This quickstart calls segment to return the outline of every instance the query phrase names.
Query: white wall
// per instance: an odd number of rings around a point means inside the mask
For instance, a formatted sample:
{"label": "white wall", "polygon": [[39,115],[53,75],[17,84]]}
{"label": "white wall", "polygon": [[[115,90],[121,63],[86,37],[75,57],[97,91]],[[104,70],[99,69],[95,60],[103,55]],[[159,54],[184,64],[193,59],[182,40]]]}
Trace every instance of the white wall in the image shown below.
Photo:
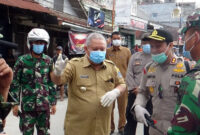
{"label": "white wall", "polygon": [[35,1],[40,3],[41,5],[45,7],[52,8],[54,7],[54,0],[35,0]]}
{"label": "white wall", "polygon": [[[63,7],[64,5],[63,12],[71,15],[76,16],[78,17],[75,11],[73,10],[83,10],[75,7],[72,7],[69,2],[69,0],[64,0],[64,4]],[[60,1],[54,0],[35,0],[35,1],[40,3],[41,5],[45,7],[52,8],[53,10],[54,6],[54,2],[58,2]],[[60,3],[56,3],[58,4]]]}
{"label": "white wall", "polygon": [[75,11],[76,10],[81,11],[83,10],[76,7],[72,7],[69,2],[69,0],[64,0],[64,5],[63,12],[66,13],[71,14],[69,15],[77,16],[78,17]]}

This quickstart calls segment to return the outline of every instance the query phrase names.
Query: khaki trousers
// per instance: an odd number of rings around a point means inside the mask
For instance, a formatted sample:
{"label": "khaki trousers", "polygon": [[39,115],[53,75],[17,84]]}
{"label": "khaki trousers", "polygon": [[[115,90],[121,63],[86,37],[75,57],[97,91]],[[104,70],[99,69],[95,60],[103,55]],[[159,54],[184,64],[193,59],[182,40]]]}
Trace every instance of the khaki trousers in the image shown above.
{"label": "khaki trousers", "polygon": [[[128,97],[128,92],[127,90],[122,94],[124,95],[119,96],[117,99],[118,107],[119,117],[118,126],[118,130],[120,131],[124,130],[124,128],[126,121],[126,109]],[[115,103],[114,101],[113,106],[111,117],[111,131],[114,131],[115,130],[114,117],[114,113]]]}

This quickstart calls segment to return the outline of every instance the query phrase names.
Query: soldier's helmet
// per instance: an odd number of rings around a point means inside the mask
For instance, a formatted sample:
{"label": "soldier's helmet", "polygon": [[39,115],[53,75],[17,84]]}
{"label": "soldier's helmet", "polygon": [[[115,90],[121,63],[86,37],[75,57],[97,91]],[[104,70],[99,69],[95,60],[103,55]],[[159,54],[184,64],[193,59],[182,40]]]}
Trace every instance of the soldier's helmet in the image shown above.
{"label": "soldier's helmet", "polygon": [[187,17],[186,25],[182,28],[181,33],[183,34],[187,32],[187,30],[191,28],[192,27],[199,27],[200,29],[200,10],[198,10],[192,13],[192,14]]}
{"label": "soldier's helmet", "polygon": [[36,41],[41,40],[46,42],[47,43],[46,47],[48,50],[49,44],[49,42],[50,38],[48,32],[46,30],[39,28],[34,28],[28,33],[27,40],[27,45],[30,51],[31,46],[30,48],[30,41]]}

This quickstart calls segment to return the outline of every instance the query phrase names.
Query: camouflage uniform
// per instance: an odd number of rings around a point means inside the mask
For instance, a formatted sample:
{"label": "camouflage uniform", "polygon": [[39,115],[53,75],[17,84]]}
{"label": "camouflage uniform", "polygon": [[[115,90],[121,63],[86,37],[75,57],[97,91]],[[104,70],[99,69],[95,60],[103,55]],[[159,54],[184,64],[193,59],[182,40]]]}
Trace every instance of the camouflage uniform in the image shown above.
{"label": "camouflage uniform", "polygon": [[200,82],[200,74],[199,43],[199,38],[193,38],[194,35],[194,37],[199,36],[200,20],[200,11],[197,9],[196,11],[187,17],[187,21],[185,26],[186,27],[182,28],[182,35],[184,32],[185,40],[185,44],[184,48],[183,53],[186,57],[193,60],[197,63],[194,68],[185,75],[181,82],[179,90],[180,96],[177,105],[175,109],[175,114],[171,122],[171,126],[168,130],[168,135],[200,135]]}
{"label": "camouflage uniform", "polygon": [[21,108],[22,112],[20,115],[20,129],[23,133],[25,135],[29,135],[33,134],[34,128],[34,124],[36,124],[38,135],[47,135],[48,133],[49,126],[50,110],[50,106],[56,104],[56,93],[53,82],[50,79],[50,72],[52,69],[53,62],[51,58],[43,53],[41,58],[35,58],[30,54],[29,54],[19,57],[15,64],[14,69],[14,77],[13,81],[11,85],[11,93],[15,99],[19,102],[20,102],[20,92],[22,96],[21,103]]}
{"label": "camouflage uniform", "polygon": [[199,132],[200,134],[200,84],[200,79],[199,81],[200,75],[200,60],[199,60],[196,65],[194,69],[189,72],[182,80],[179,91],[180,93],[184,93],[184,96],[180,98],[176,108],[175,111],[175,115],[172,121],[172,126],[168,131],[168,135],[198,135]]}

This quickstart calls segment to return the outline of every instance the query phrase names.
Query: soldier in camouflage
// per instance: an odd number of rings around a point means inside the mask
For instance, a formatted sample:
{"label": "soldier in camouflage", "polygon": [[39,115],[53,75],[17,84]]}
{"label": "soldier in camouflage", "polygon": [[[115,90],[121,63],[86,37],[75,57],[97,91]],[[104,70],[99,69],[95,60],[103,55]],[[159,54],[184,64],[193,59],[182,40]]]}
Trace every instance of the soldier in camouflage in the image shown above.
{"label": "soldier in camouflage", "polygon": [[197,63],[193,69],[185,75],[185,76],[182,80],[179,90],[180,95],[179,101],[175,109],[175,115],[171,121],[172,125],[171,126],[168,130],[168,135],[196,135],[200,134],[200,81],[200,50],[200,12],[196,12],[189,16],[187,20],[186,27],[183,28],[182,31],[185,35],[185,49],[187,53],[187,57],[192,59],[197,62]]}
{"label": "soldier in camouflage", "polygon": [[[56,110],[56,91],[53,83],[50,79],[50,73],[52,69],[53,65],[53,60],[48,56],[43,53],[48,48],[49,44],[49,34],[44,29],[34,28],[28,34],[27,41],[27,45],[31,53],[19,57],[15,64],[13,71],[14,71],[14,78],[11,87],[10,91],[12,96],[19,102],[21,102],[21,113],[19,114],[18,106],[14,106],[13,111],[14,116],[20,116],[20,129],[23,135],[32,135],[34,131],[34,124],[36,127],[38,135],[49,135],[48,130],[50,127],[49,119],[50,117],[50,111],[51,109],[51,114],[55,114]],[[20,94],[22,98],[20,101]]]}

